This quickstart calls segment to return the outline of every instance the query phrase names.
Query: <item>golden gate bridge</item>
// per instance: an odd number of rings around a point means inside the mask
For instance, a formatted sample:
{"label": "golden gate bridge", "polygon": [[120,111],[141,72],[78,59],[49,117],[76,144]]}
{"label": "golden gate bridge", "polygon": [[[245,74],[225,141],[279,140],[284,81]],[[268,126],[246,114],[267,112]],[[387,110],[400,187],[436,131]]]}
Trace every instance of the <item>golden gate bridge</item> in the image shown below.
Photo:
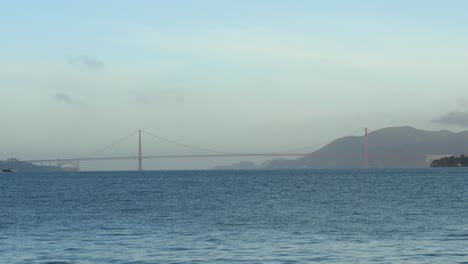
{"label": "golden gate bridge", "polygon": [[[159,136],[155,134],[140,129],[116,141],[111,144],[90,153],[76,158],[39,159],[23,160],[26,162],[42,165],[45,163],[51,166],[55,166],[61,169],[76,171],[80,170],[80,162],[87,161],[101,161],[124,160],[138,160],[138,171],[143,171],[143,160],[150,159],[167,159],[190,158],[208,158],[231,157],[302,157],[307,155],[310,153],[304,153],[292,152],[294,151],[315,148],[326,144],[329,142],[298,149],[278,152],[266,153],[243,153],[227,152],[193,146]],[[160,140],[187,148],[207,152],[211,154],[192,154],[170,155],[143,155],[142,146],[142,133]],[[108,149],[129,138],[138,133],[138,155],[134,156],[126,156],[114,157],[110,156],[106,157],[91,157],[91,156]],[[364,131],[364,168],[368,168],[368,128],[362,128],[346,136],[351,136],[359,132]]]}

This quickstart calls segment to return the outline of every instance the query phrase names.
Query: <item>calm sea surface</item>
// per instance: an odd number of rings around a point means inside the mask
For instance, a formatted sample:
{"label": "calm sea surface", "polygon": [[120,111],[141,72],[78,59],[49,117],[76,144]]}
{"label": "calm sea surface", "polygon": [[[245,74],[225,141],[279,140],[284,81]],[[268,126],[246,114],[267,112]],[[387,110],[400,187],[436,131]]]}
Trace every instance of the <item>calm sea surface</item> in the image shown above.
{"label": "calm sea surface", "polygon": [[0,263],[271,263],[468,263],[468,169],[366,170],[233,171],[200,171],[94,172],[37,174],[31,173],[0,174]]}

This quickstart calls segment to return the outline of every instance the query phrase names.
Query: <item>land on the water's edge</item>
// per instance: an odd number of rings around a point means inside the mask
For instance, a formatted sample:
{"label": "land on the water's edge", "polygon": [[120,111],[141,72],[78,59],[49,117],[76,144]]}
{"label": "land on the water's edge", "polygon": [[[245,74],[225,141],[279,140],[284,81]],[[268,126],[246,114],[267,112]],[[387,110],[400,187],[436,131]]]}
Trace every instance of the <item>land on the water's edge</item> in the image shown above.
{"label": "land on the water's edge", "polygon": [[449,156],[445,157],[432,161],[431,166],[432,167],[468,167],[468,157],[463,154],[459,156],[461,157]]}
{"label": "land on the water's edge", "polygon": [[40,166],[32,164],[32,163],[21,161],[18,159],[14,158],[10,158],[4,161],[0,161],[0,168],[3,169],[10,169],[14,171],[21,172],[45,172],[56,171],[60,171],[59,167],[53,166]]}
{"label": "land on the water's edge", "polygon": [[[457,156],[468,151],[468,131],[464,131],[456,133],[447,130],[437,131],[426,131],[406,126],[404,127],[392,127],[380,129],[369,133],[368,138],[369,167],[374,168],[419,168],[430,167],[432,161],[446,156]],[[212,169],[226,170],[227,169],[296,169],[319,168],[362,168],[364,164],[364,136],[349,136],[341,138],[335,140],[316,151],[309,154],[301,158],[292,160],[284,159],[279,159],[269,160],[259,165],[249,162],[242,162],[230,165],[222,166],[218,166]],[[462,162],[457,162],[460,164],[465,164]]]}

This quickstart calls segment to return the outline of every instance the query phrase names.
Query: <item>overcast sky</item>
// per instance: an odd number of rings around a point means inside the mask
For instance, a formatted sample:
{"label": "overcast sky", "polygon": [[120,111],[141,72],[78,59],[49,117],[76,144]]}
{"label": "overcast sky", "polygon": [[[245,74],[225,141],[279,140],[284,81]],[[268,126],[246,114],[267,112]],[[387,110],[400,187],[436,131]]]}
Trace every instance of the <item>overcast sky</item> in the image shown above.
{"label": "overcast sky", "polygon": [[[0,6],[0,134],[0,159],[11,157],[27,159],[81,156],[113,142],[140,128],[155,134],[191,145],[231,152],[272,152],[314,145],[340,137],[367,126],[372,129],[407,125],[423,129],[460,131],[468,127],[468,15],[468,1],[397,1],[344,1],[215,0],[145,1],[44,1],[1,1]],[[144,150],[147,155],[182,154],[195,152],[144,137]],[[198,168],[211,165],[213,161],[178,161],[160,161],[146,168]],[[136,155],[136,139],[134,137],[98,155]],[[88,167],[93,169],[116,166],[114,162]]]}

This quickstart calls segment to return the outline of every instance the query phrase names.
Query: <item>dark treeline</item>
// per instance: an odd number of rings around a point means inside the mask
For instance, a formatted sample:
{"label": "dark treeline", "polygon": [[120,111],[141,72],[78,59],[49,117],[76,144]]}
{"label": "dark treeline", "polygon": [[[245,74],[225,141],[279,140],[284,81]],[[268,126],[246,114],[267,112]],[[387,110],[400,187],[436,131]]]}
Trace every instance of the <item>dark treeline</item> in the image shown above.
{"label": "dark treeline", "polygon": [[465,156],[463,153],[460,157],[450,156],[435,160],[431,163],[431,167],[468,167],[468,156]]}

